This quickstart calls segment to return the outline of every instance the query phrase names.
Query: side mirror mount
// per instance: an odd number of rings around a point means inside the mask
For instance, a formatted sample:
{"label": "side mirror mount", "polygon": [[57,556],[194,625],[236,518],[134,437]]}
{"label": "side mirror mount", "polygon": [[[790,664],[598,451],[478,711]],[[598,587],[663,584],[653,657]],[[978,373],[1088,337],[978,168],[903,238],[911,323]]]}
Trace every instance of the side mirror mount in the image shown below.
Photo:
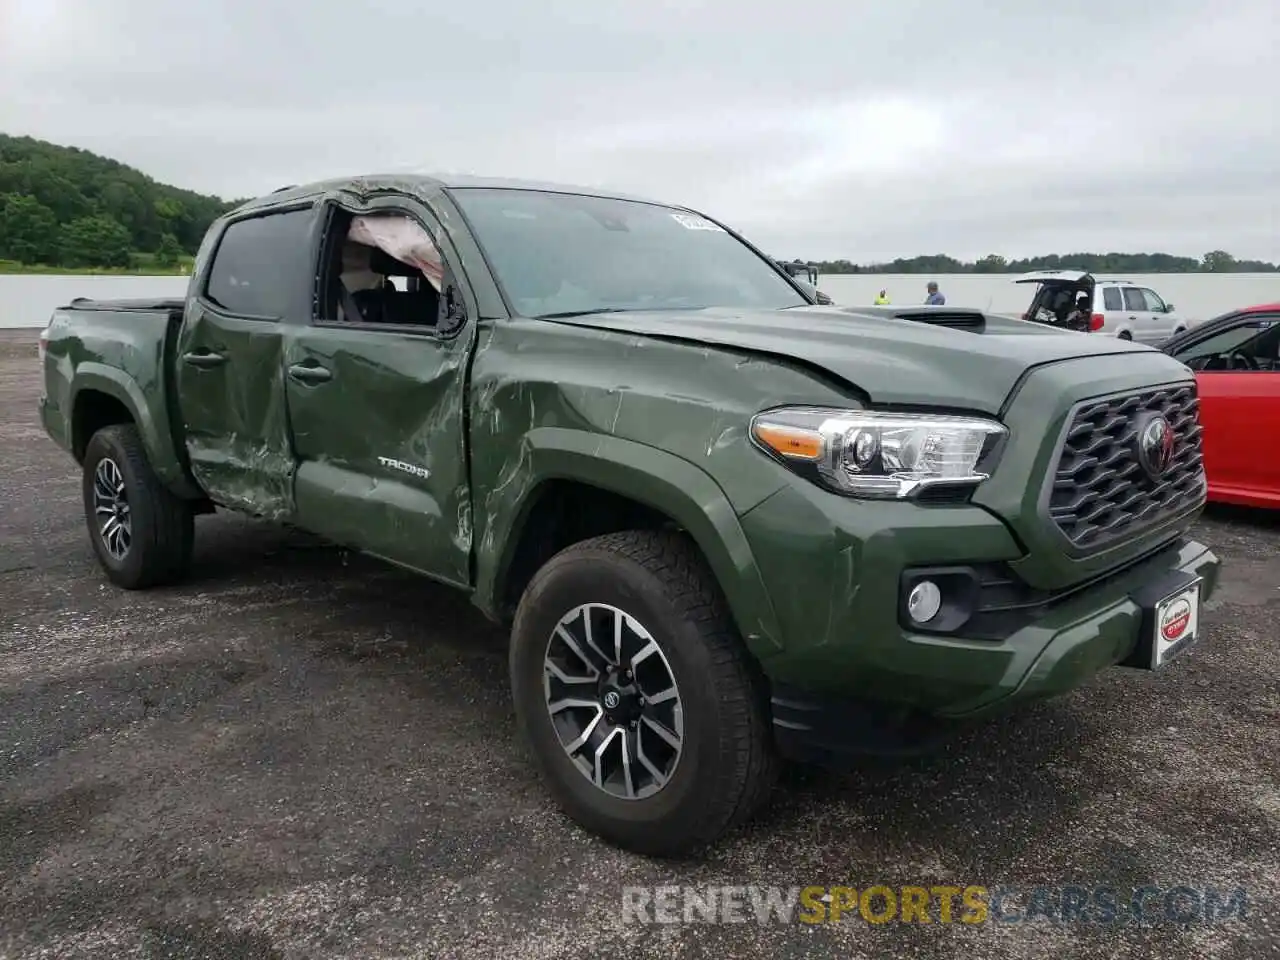
{"label": "side mirror mount", "polygon": [[446,318],[454,325],[461,325],[466,320],[466,311],[464,302],[459,291],[455,285],[451,284],[446,288],[445,298]]}
{"label": "side mirror mount", "polygon": [[466,321],[466,307],[460,291],[454,282],[451,273],[446,273],[438,299],[437,328],[442,331],[450,331],[461,327]]}
{"label": "side mirror mount", "polygon": [[1165,313],[1173,313],[1175,309],[1173,304],[1166,302],[1165,307]]}

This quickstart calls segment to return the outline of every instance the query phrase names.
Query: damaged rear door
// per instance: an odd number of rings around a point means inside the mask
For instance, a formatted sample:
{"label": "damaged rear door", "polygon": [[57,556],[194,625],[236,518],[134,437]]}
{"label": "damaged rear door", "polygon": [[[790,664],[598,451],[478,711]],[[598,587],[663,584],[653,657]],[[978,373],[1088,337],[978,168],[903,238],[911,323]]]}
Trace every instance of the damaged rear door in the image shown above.
{"label": "damaged rear door", "polygon": [[283,328],[309,316],[312,291],[311,250],[316,224],[312,202],[255,212],[229,223],[215,243],[210,263],[195,275],[175,353],[175,378],[187,452],[194,477],[216,503],[252,514],[279,520],[291,517],[293,460],[290,448],[282,374]]}
{"label": "damaged rear door", "polygon": [[463,415],[467,365],[475,327],[467,321],[466,294],[453,277],[451,249],[428,210],[414,199],[385,196],[366,205],[347,197],[327,198],[313,314],[308,323],[291,327],[283,361],[296,467],[295,492],[298,524],[327,538],[459,586],[470,584],[471,514]]}

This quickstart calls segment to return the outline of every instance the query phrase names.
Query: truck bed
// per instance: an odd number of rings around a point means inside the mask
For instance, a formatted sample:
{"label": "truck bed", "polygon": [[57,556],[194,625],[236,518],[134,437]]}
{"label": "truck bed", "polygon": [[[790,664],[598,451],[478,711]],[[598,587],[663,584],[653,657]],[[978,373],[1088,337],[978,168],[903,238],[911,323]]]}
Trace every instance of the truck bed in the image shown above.
{"label": "truck bed", "polygon": [[186,303],[183,299],[127,299],[97,300],[81,297],[73,300],[62,309],[67,310],[101,312],[140,312],[145,313],[162,312],[181,315]]}
{"label": "truck bed", "polygon": [[106,423],[130,420],[140,425],[150,456],[165,472],[164,479],[176,485],[184,481],[181,437],[173,425],[180,423],[175,405],[173,355],[185,308],[184,300],[167,298],[104,300],[78,298],[54,311],[42,335],[46,395],[42,401],[42,420],[54,440],[78,457],[93,430]]}

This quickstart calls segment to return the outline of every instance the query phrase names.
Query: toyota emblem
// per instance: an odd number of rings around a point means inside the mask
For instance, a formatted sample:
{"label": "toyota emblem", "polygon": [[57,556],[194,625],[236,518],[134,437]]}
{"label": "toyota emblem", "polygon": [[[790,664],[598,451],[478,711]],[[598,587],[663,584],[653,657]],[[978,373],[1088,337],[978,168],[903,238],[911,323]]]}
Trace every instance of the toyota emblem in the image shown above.
{"label": "toyota emblem", "polygon": [[1175,438],[1173,428],[1164,417],[1158,414],[1153,416],[1142,425],[1138,433],[1137,444],[1138,461],[1146,474],[1153,480],[1158,480],[1169,468],[1173,462]]}

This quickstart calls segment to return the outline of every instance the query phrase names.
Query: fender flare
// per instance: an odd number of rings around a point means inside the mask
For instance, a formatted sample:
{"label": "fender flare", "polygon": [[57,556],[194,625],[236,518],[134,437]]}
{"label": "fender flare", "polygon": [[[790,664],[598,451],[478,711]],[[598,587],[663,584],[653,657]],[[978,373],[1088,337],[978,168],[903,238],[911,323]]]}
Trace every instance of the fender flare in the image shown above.
{"label": "fender flare", "polygon": [[150,465],[162,482],[178,496],[191,499],[202,495],[185,473],[181,456],[174,443],[167,410],[163,409],[155,416],[143,390],[133,378],[117,368],[93,361],[88,361],[77,365],[71,389],[71,422],[74,432],[75,412],[82,393],[91,390],[110,396],[120,402],[129,412],[137,427]]}
{"label": "fender flare", "polygon": [[729,500],[711,476],[691,462],[658,449],[629,440],[570,429],[547,427],[533,429],[523,439],[520,455],[511,459],[490,491],[479,490],[478,512],[487,517],[486,529],[477,532],[475,603],[492,617],[528,516],[543,484],[555,480],[577,481],[624,496],[664,513],[682,527],[702,551],[722,591],[748,650],[759,659],[781,651],[781,635],[773,607],[748,541]]}

